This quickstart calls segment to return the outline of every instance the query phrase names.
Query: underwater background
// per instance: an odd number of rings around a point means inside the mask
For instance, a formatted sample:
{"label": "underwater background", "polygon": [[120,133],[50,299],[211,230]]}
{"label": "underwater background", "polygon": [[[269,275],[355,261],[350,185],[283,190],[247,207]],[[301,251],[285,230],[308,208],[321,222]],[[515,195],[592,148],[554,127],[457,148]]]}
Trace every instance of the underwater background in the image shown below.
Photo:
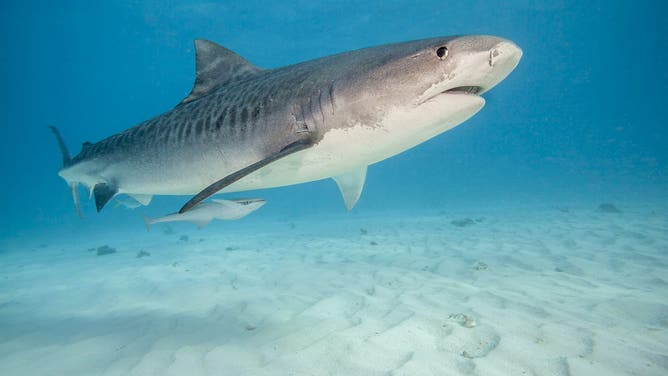
{"label": "underwater background", "polygon": [[[518,228],[540,220],[542,209],[582,210],[593,215],[602,203],[611,203],[625,214],[642,212],[651,217],[652,240],[658,290],[646,290],[657,302],[666,297],[666,234],[668,227],[668,130],[666,115],[668,80],[668,25],[665,21],[666,4],[658,1],[303,1],[167,1],[4,1],[0,6],[0,60],[2,135],[0,141],[2,216],[0,220],[0,257],[19,253],[23,264],[40,263],[40,249],[71,244],[68,257],[85,248],[124,241],[137,245],[135,250],[158,245],[165,235],[160,230],[147,233],[141,215],[159,216],[177,210],[189,197],[156,197],[149,207],[130,210],[108,206],[99,214],[81,189],[84,219],[77,218],[66,183],[57,175],[62,162],[56,141],[46,126],[57,125],[73,155],[84,141],[96,142],[170,109],[190,92],[194,79],[194,38],[208,39],[229,48],[260,67],[273,68],[368,46],[439,36],[488,33],[512,40],[523,50],[522,60],[509,77],[485,95],[486,107],[465,123],[408,151],[369,167],[364,191],[354,210],[346,212],[336,185],[330,180],[259,191],[230,194],[223,197],[263,197],[268,204],[248,217],[234,222],[215,221],[199,232],[190,223],[172,226],[195,237],[219,236],[270,239],[263,229],[270,224],[290,224],[278,229],[285,232],[307,221],[309,235],[337,234],[341,223],[365,218],[365,229],[354,228],[355,236],[388,220],[400,221],[435,215],[485,216],[490,213],[527,219]],[[650,368],[632,368],[640,374],[657,374],[668,368],[666,305],[657,305],[652,319],[659,343]],[[12,284],[7,273],[0,289],[5,298],[34,282],[30,279]],[[610,272],[610,280],[635,279],[647,270],[641,268],[625,273]],[[577,243],[589,233],[565,230]],[[460,230],[450,226],[436,227],[444,233]],[[648,236],[628,235],[646,245]],[[642,217],[633,224],[642,229]],[[629,227],[617,222],[621,232]]]}
{"label": "underwater background", "polygon": [[[67,226],[72,230],[95,225],[141,227],[141,219],[135,213],[109,210],[96,216],[91,202],[84,199],[86,219],[80,222],[72,208],[69,190],[56,173],[62,165],[57,145],[46,125],[58,125],[74,155],[84,141],[95,142],[168,110],[188,94],[194,79],[194,38],[207,38],[231,49],[259,66],[272,68],[367,46],[443,35],[466,34],[494,34],[515,41],[525,53],[514,73],[486,96],[486,107],[466,123],[413,149],[370,168],[365,189],[355,211],[418,210],[453,206],[515,204],[556,200],[627,201],[668,197],[668,131],[663,113],[668,82],[666,39],[668,26],[661,20],[660,2],[568,1],[524,1],[502,2],[468,1],[262,2],[131,1],[91,2],[5,2],[2,6],[2,98],[3,133],[1,150],[4,167],[2,235],[9,238],[23,231]],[[336,187],[330,180],[260,192],[269,202],[259,216],[298,216],[304,213],[347,216]],[[174,209],[183,199],[160,199],[155,204]]]}

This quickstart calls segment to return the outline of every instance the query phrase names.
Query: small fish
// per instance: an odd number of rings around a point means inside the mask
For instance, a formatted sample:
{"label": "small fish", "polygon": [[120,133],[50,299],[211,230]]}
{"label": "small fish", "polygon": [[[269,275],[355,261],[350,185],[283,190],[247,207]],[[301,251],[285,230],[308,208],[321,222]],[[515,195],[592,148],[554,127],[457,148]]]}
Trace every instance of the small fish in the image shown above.
{"label": "small fish", "polygon": [[184,213],[175,213],[164,216],[165,217],[153,218],[145,217],[144,219],[148,232],[152,224],[164,222],[185,221],[191,222],[202,228],[215,218],[225,220],[235,220],[244,217],[263,206],[267,202],[263,199],[244,199],[228,200],[214,199],[210,202],[203,202],[198,204],[190,210]]}

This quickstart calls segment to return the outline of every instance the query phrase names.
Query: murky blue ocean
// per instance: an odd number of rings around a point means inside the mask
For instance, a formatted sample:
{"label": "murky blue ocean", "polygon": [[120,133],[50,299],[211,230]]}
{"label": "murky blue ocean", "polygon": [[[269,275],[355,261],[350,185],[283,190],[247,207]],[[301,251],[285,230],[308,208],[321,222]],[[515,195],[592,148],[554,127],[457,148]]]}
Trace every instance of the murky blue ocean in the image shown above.
{"label": "murky blue ocean", "polygon": [[[0,374],[179,374],[373,375],[516,374],[665,374],[668,370],[668,164],[668,130],[665,113],[668,88],[668,31],[664,5],[655,1],[311,1],[276,2],[252,1],[5,1],[0,5],[2,146],[2,214],[0,228]],[[48,125],[57,125],[74,155],[84,141],[96,142],[173,108],[190,92],[195,76],[194,38],[205,38],[229,48],[260,67],[273,68],[369,46],[440,36],[489,33],[514,41],[524,52],[518,67],[485,97],[486,106],[468,121],[412,149],[369,167],[362,196],[352,212],[346,211],[335,183],[329,180],[231,195],[266,198],[267,205],[241,221],[216,221],[200,231],[188,223],[159,227],[147,233],[142,218],[175,212],[189,196],[157,196],[149,207],[131,210],[110,205],[99,214],[82,189],[83,219],[77,217],[67,185],[57,174],[63,160]],[[112,247],[116,254],[104,254],[103,246]]]}

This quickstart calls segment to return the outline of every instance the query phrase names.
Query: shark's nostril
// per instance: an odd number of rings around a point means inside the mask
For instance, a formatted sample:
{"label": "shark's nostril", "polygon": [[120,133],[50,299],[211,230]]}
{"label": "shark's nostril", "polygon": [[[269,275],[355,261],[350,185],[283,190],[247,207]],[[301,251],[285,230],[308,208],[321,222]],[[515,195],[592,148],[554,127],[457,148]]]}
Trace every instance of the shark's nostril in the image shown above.
{"label": "shark's nostril", "polygon": [[489,50],[489,55],[488,60],[490,67],[495,67],[501,65],[505,66],[509,64],[512,64],[511,70],[517,64],[522,56],[522,50],[513,43],[509,41],[504,41],[499,43]]}

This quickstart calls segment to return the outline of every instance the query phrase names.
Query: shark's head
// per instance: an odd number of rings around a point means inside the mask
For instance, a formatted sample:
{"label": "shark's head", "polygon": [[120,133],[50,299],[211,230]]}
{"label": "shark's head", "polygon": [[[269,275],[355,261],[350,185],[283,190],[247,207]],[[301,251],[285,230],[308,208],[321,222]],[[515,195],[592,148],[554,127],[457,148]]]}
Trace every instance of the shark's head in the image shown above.
{"label": "shark's head", "polygon": [[[361,102],[367,105],[374,102],[380,106],[418,106],[443,95],[467,95],[473,98],[489,90],[505,78],[517,65],[523,53],[513,42],[501,38],[490,36],[462,36],[458,37],[436,38],[369,48],[350,54],[351,64],[336,85],[338,93],[348,105]],[[475,99],[475,103],[480,103],[481,99]]]}
{"label": "shark's head", "polygon": [[[346,56],[350,60],[347,68],[340,71],[333,94],[336,112],[328,130],[351,132],[355,129],[367,129],[370,142],[361,142],[368,146],[359,152],[371,154],[367,158],[372,163],[403,151],[439,134],[461,123],[476,113],[484,106],[485,100],[480,96],[502,81],[517,65],[523,53],[513,42],[493,36],[460,36],[458,37],[436,38],[370,48],[354,52]],[[355,134],[356,139],[364,138],[363,134]]]}

